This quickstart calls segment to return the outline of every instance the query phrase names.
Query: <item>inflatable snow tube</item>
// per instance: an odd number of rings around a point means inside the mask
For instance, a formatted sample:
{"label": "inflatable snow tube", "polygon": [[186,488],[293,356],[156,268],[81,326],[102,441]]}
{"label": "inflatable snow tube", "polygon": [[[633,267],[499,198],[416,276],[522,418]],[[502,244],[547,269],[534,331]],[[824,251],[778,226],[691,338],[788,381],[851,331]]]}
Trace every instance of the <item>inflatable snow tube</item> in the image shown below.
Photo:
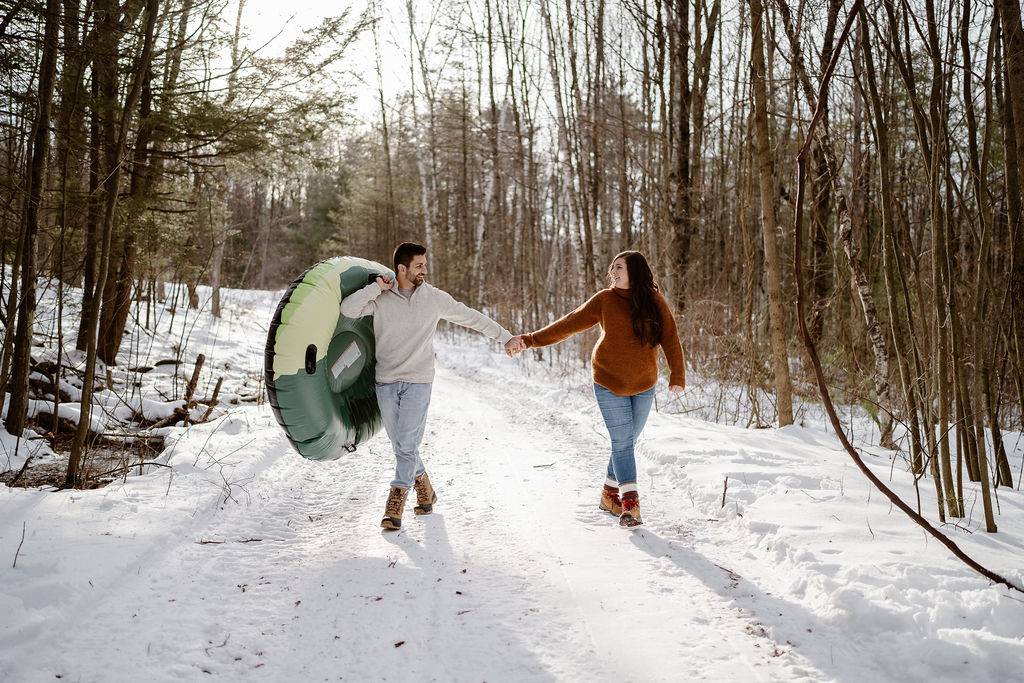
{"label": "inflatable snow tube", "polygon": [[391,270],[373,261],[345,256],[320,262],[307,270],[293,282],[279,303],[270,325],[265,352],[265,379],[269,401],[277,420],[298,452],[304,457],[314,460],[335,460],[380,430],[381,422],[375,391],[375,343],[371,316],[355,319],[340,315],[339,306],[344,297],[367,285],[372,274],[384,273],[393,278]]}

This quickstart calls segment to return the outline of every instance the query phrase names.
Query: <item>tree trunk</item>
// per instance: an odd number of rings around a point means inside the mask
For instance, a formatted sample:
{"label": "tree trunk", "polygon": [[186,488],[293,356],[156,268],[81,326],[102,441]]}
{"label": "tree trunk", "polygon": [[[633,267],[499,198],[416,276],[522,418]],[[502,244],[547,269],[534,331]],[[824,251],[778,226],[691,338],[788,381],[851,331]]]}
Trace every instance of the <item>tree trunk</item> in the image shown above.
{"label": "tree trunk", "polygon": [[963,509],[953,487],[952,463],[949,442],[949,432],[953,394],[950,382],[950,365],[952,358],[950,337],[952,292],[953,283],[949,281],[950,264],[947,249],[947,224],[942,192],[944,186],[946,155],[945,79],[941,67],[941,52],[939,48],[937,20],[934,9],[934,0],[926,0],[928,42],[930,46],[932,69],[931,85],[929,99],[928,128],[932,149],[928,162],[929,217],[932,254],[931,265],[933,318],[936,336],[936,346],[932,365],[937,389],[937,419],[936,429],[939,439],[939,459],[945,485],[947,513],[953,517],[963,517]]}
{"label": "tree trunk", "polygon": [[391,148],[387,110],[384,93],[382,67],[378,43],[377,28],[375,23],[373,34],[375,48],[377,85],[378,99],[380,112],[385,170],[385,182],[386,202],[384,218],[384,230],[379,234],[383,239],[383,243],[393,248],[397,243],[395,213]]}
{"label": "tree trunk", "polygon": [[437,171],[436,158],[435,101],[426,52],[426,37],[421,40],[416,32],[416,20],[413,0],[406,0],[406,11],[409,22],[409,57],[410,97],[413,115],[413,129],[418,130],[422,129],[417,104],[416,65],[419,64],[424,93],[427,101],[428,113],[428,138],[425,145],[419,141],[415,146],[415,153],[420,184],[420,202],[424,223],[424,245],[429,253],[433,253],[434,221],[434,214],[437,210]]}
{"label": "tree trunk", "polygon": [[[832,271],[831,242],[829,234],[829,226],[833,216],[832,185],[827,160],[821,146],[816,144],[812,149],[812,203],[810,244],[811,248],[808,286],[811,310],[808,324],[809,332],[815,344],[820,344],[825,324],[825,317],[829,304],[829,295],[832,285],[830,276]],[[829,0],[827,18],[821,53],[821,72],[825,72],[832,53],[838,14],[842,4],[840,0]],[[824,111],[822,121],[827,128],[829,119],[828,105],[826,101],[823,105]]]}
{"label": "tree trunk", "polygon": [[[567,114],[561,76],[561,67],[558,57],[560,44],[558,40],[559,33],[555,28],[548,4],[548,0],[541,0],[540,8],[547,45],[548,68],[552,83],[558,137],[557,154],[559,159],[564,159],[570,187],[573,179],[579,177],[576,167],[573,135],[570,129],[570,116]],[[584,269],[585,283],[593,284],[592,262],[587,256],[581,232],[577,231],[577,237],[569,242],[576,257]],[[572,197],[568,205],[572,208],[577,220],[583,220],[580,200],[576,192],[572,192]]]}
{"label": "tree trunk", "polygon": [[[578,223],[577,233],[578,249],[582,263],[585,280],[589,287],[596,287],[598,282],[597,269],[595,265],[595,236],[598,211],[598,199],[594,192],[597,186],[596,169],[593,156],[600,152],[593,148],[593,130],[595,113],[584,100],[579,65],[579,56],[577,46],[577,18],[571,0],[564,0],[566,24],[565,42],[568,53],[568,104],[572,114],[568,118],[569,127],[568,146],[569,157],[572,170],[571,182],[567,185]],[[585,37],[588,27],[587,16],[582,21]],[[584,76],[589,80],[592,75],[588,69],[584,68]]]}
{"label": "tree trunk", "polygon": [[[89,139],[89,171],[85,245],[82,301],[78,332],[76,340],[76,350],[86,351],[90,330],[95,329],[96,324],[93,318],[98,314],[99,304],[93,301],[101,294],[98,290],[96,274],[97,258],[97,238],[102,220],[101,177],[103,143],[101,129],[102,107],[98,105],[90,108]],[[99,71],[94,60],[92,69],[91,86],[92,101],[100,103]],[[95,39],[92,44],[95,49]]]}
{"label": "tree trunk", "polygon": [[501,163],[499,148],[501,131],[507,126],[506,114],[507,108],[503,106],[499,108],[495,95],[493,22],[490,1],[487,1],[486,35],[487,52],[486,59],[488,104],[490,125],[487,133],[491,169],[488,178],[483,203],[480,207],[474,237],[472,269],[472,278],[475,296],[474,301],[478,304],[483,301],[485,284],[488,269],[484,267],[482,259],[485,251],[490,251],[484,243],[493,241],[488,239],[487,225],[492,225],[491,234],[503,235],[502,186]]}
{"label": "tree trunk", "polygon": [[221,318],[221,290],[223,275],[223,265],[225,250],[226,238],[228,231],[226,216],[217,216],[211,226],[213,231],[212,242],[210,275],[211,291],[211,316]]}
{"label": "tree trunk", "polygon": [[676,310],[682,313],[686,308],[686,283],[691,257],[691,244],[693,235],[691,159],[691,130],[690,125],[692,98],[689,70],[690,33],[689,0],[676,0],[669,26],[674,39],[671,54],[671,88],[672,98],[671,123],[673,130],[671,142],[671,164],[668,174],[668,200],[669,222],[672,238],[672,267],[678,277],[674,300]]}
{"label": "tree trunk", "polygon": [[[993,223],[991,208],[984,189],[981,170],[983,162],[977,139],[979,133],[972,86],[972,59],[970,43],[970,0],[966,0],[960,31],[961,47],[964,59],[963,87],[968,127],[968,148],[973,187],[981,218],[981,231],[978,248],[974,302],[975,315],[971,325],[974,331],[973,342],[975,360],[973,381],[965,377],[965,391],[969,392],[974,409],[973,435],[978,451],[978,462],[987,532],[996,532],[989,481],[989,473],[984,420],[992,412],[983,408],[987,399],[986,391],[991,370],[991,357],[985,339],[984,328],[994,329],[997,325],[987,325],[990,294],[990,242]],[[994,40],[990,40],[985,69],[984,88],[985,112],[993,112],[991,83]],[[985,139],[983,143],[985,163],[991,137],[991,127],[986,127]],[[994,443],[997,454],[1001,444]]]}
{"label": "tree trunk", "polygon": [[754,105],[753,115],[757,157],[763,242],[765,255],[766,292],[768,298],[770,335],[774,368],[779,427],[793,424],[792,393],[787,351],[781,275],[781,266],[777,244],[777,225],[775,211],[775,187],[767,108],[767,91],[765,63],[763,9],[762,0],[751,0],[751,77]]}
{"label": "tree trunk", "polygon": [[894,234],[896,220],[894,215],[896,203],[893,176],[893,157],[889,134],[889,122],[883,109],[883,99],[879,91],[865,17],[862,13],[859,24],[861,48],[866,67],[864,73],[868,86],[867,93],[875,124],[873,129],[876,136],[879,196],[879,208],[881,216],[883,273],[888,307],[889,330],[905,402],[904,414],[908,417],[911,446],[911,470],[916,476],[924,473],[923,447],[920,429],[919,411],[922,399],[918,388],[920,372],[910,370],[911,359],[920,357],[914,335],[907,334],[902,322],[905,317],[910,322],[909,329],[913,329],[912,312],[908,301],[905,313],[901,313],[897,292],[902,291],[906,294],[906,275],[900,257],[899,250]]}
{"label": "tree trunk", "polygon": [[144,213],[145,195],[150,185],[150,144],[153,130],[152,111],[151,69],[146,69],[140,98],[139,131],[136,139],[128,200],[127,218],[123,222],[118,249],[113,256],[117,261],[116,267],[110,271],[103,290],[97,349],[97,356],[108,365],[116,365],[116,358],[122,342],[130,309],[132,291],[136,277],[136,225]]}
{"label": "tree trunk", "polygon": [[29,393],[29,382],[36,304],[36,240],[39,228],[41,208],[45,186],[48,157],[51,113],[55,85],[59,42],[60,0],[47,0],[45,12],[44,40],[38,87],[37,111],[32,128],[29,146],[30,154],[27,171],[28,182],[21,242],[19,246],[21,265],[20,299],[17,311],[17,328],[14,345],[12,371],[8,389],[11,395],[5,426],[10,434],[21,436],[27,416]]}
{"label": "tree trunk", "polygon": [[[1011,306],[1009,318],[1012,322],[1012,344],[1018,378],[1024,375],[1024,290],[1024,195],[1020,177],[1024,170],[1024,28],[1019,0],[995,0],[994,5],[1001,25],[1005,71],[1004,147],[1006,170],[1006,186],[1011,258],[1010,288]],[[1018,398],[1024,407],[1024,394]]]}
{"label": "tree trunk", "polygon": [[82,172],[81,159],[85,152],[85,140],[80,99],[85,67],[79,36],[79,8],[77,0],[63,0],[64,15],[62,23],[63,48],[65,65],[61,77],[58,121],[54,136],[57,145],[56,168],[60,174],[59,207],[58,219],[60,227],[57,250],[57,336],[56,371],[51,430],[55,435],[58,431],[61,400],[60,381],[63,374],[64,352],[64,325],[63,320],[65,284],[67,280],[66,257],[69,236],[75,233],[70,223],[78,224],[83,206],[81,188]]}
{"label": "tree trunk", "polygon": [[[1022,14],[1019,0],[994,0],[994,5],[1001,21],[1006,69],[1008,102],[1012,109],[1015,131],[1013,152],[1016,156],[1016,166],[1018,170],[1024,169],[1024,26],[1022,26]],[[1024,264],[1014,260],[1015,274],[1019,275]],[[1019,254],[1020,259],[1024,259],[1024,254]]]}

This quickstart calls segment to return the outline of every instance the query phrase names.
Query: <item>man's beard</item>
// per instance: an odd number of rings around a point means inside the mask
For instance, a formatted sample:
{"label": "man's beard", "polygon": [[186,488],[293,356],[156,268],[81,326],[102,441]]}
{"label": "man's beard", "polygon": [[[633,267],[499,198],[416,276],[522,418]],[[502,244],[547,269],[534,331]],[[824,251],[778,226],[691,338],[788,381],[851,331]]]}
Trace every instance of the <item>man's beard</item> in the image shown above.
{"label": "man's beard", "polygon": [[423,284],[425,276],[421,274],[416,276],[413,281],[414,287],[417,287]]}

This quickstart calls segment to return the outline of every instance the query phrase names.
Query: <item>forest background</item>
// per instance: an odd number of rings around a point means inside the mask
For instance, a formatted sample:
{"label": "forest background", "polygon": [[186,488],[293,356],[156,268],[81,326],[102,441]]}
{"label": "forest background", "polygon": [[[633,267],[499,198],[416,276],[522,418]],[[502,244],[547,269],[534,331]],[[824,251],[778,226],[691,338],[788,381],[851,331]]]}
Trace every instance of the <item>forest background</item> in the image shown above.
{"label": "forest background", "polygon": [[[981,482],[988,529],[994,531],[991,487],[1014,485],[1001,434],[1020,430],[1024,410],[1024,232],[1020,173],[1024,166],[1024,32],[1019,1],[852,0],[443,0],[317,5],[271,31],[251,0],[59,0],[4,0],[0,5],[0,301],[0,396],[10,393],[4,428],[18,436],[30,422],[28,404],[65,370],[31,357],[38,278],[83,290],[79,329],[57,329],[85,357],[81,402],[87,416],[99,364],[116,364],[129,314],[148,327],[155,305],[197,306],[196,286],[211,285],[216,316],[221,287],[278,290],[322,257],[350,254],[387,262],[394,243],[411,238],[428,246],[432,280],[515,331],[534,329],[576,306],[602,285],[610,257],[626,247],[646,252],[676,312],[689,365],[701,376],[744,388],[743,410],[720,418],[759,428],[799,421],[800,397],[815,399],[826,386],[844,403],[863,405],[878,421],[880,443],[903,453],[907,467],[936,488],[940,520],[964,516],[963,477]],[[81,419],[70,447],[67,485],[77,485],[89,420]],[[553,352],[565,363],[585,359],[591,338]],[[169,281],[188,285],[189,301],[166,301]]]}

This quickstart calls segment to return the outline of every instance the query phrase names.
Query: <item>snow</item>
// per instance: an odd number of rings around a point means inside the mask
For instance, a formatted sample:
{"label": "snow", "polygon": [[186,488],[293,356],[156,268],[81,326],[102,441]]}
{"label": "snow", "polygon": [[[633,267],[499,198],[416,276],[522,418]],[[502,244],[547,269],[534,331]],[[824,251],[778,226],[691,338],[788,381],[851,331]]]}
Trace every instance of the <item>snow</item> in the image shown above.
{"label": "snow", "polygon": [[[872,489],[811,405],[802,407],[802,425],[755,430],[707,421],[701,379],[692,376],[681,402],[662,384],[637,457],[643,526],[628,531],[596,508],[609,448],[586,369],[554,370],[528,353],[513,360],[480,336],[445,331],[438,345],[438,369],[424,443],[424,457],[439,498],[434,514],[414,517],[408,505],[401,532],[381,532],[379,525],[393,465],[389,442],[381,432],[351,456],[327,464],[304,460],[294,451],[259,395],[266,329],[281,293],[226,291],[221,319],[196,311],[160,309],[154,335],[130,319],[123,357],[111,370],[116,385],[96,395],[107,430],[143,415],[151,421],[174,414],[199,352],[207,357],[196,394],[208,398],[218,377],[225,378],[209,423],[160,428],[167,446],[158,459],[103,488],[91,490],[0,489],[0,681],[354,680],[593,681],[1016,681],[1024,678],[1024,594],[992,583],[963,564]],[[976,491],[966,484],[969,517],[942,528],[974,559],[1017,584],[1024,585],[1024,500],[1019,489],[999,489],[999,533],[986,534]],[[871,445],[872,425],[854,413],[850,420],[870,468],[914,506],[918,496],[903,458]],[[0,430],[0,469],[18,469],[30,451],[40,462],[55,458],[40,439],[19,440]],[[1015,478],[1021,470],[1020,433],[1005,434]],[[934,486],[920,482],[921,511],[935,519]],[[128,370],[164,359],[180,360],[145,372]],[[75,330],[73,301],[65,313],[64,330]]]}

